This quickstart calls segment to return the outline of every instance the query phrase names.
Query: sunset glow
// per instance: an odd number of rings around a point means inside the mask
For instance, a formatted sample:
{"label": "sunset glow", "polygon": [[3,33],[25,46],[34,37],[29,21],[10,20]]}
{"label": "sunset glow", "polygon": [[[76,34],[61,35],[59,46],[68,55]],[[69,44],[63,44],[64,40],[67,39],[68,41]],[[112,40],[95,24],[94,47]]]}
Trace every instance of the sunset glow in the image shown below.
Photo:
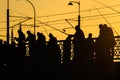
{"label": "sunset glow", "polygon": [[[63,33],[72,34],[74,34],[74,28],[77,24],[78,10],[78,5],[74,3],[73,6],[68,5],[68,3],[71,1],[69,0],[30,0],[33,4],[36,10],[36,33],[39,32],[43,32],[46,37],[48,41],[48,35],[49,33],[53,33],[57,38],[59,40],[63,40],[65,39],[67,35]],[[81,25],[81,29],[84,31],[86,38],[90,32],[91,33],[93,34],[93,37],[97,37],[99,33],[98,25],[101,24],[107,24],[111,27],[113,28],[114,34],[115,36],[120,35],[117,33],[120,33],[119,24],[120,12],[120,7],[119,0],[99,0],[101,1],[95,0],[80,0],[80,9],[81,21],[80,20]],[[19,25],[15,25],[16,24],[17,24],[25,20],[27,18],[19,18],[15,16],[26,17],[31,17],[33,18],[29,20],[22,23],[22,29],[26,34],[26,30],[30,30],[34,33],[33,28],[34,21],[33,23],[34,14],[32,6],[25,0],[11,0],[9,1],[10,17],[10,27],[14,25],[13,29],[14,33],[14,37],[17,37],[17,30],[19,29]],[[7,0],[0,0],[0,38],[6,40],[6,14],[7,4]],[[10,29],[10,37],[11,35],[11,27]],[[76,2],[79,1],[79,0],[75,0]]]}

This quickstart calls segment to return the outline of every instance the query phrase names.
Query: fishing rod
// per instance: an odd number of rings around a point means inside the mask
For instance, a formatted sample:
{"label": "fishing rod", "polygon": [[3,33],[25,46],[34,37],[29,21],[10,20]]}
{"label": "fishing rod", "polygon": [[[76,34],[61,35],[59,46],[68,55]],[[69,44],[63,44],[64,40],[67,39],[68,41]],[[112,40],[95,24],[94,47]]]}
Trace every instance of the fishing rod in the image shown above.
{"label": "fishing rod", "polygon": [[67,20],[69,19],[65,19],[66,22],[70,25],[71,25],[72,29],[73,28],[75,27]]}
{"label": "fishing rod", "polygon": [[49,36],[48,32],[47,31],[43,25],[43,28],[48,36]]}
{"label": "fishing rod", "polygon": [[27,18],[29,19],[26,19],[10,27],[8,28],[11,28],[15,26],[28,20],[32,18]]}
{"label": "fishing rod", "polygon": [[37,22],[41,22],[40,23],[45,25],[58,31],[66,35],[70,35],[62,31],[51,26],[47,24],[40,21]]}

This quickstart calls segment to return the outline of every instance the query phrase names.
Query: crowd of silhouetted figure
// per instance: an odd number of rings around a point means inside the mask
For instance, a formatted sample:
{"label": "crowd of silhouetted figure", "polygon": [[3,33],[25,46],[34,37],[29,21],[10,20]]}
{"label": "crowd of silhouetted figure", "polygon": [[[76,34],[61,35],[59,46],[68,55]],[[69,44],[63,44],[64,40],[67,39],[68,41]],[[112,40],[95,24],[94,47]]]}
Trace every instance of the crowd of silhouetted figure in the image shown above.
{"label": "crowd of silhouetted figure", "polygon": [[[74,27],[76,31],[74,35],[68,35],[68,36],[63,42],[63,47],[62,51],[61,49],[57,42],[58,42],[57,37],[56,37],[51,33],[49,33],[49,39],[50,40],[46,41],[46,38],[43,33],[37,32],[37,35],[35,35],[28,30],[27,33],[27,38],[20,28],[18,31],[18,37],[15,37],[13,41],[9,45],[5,42],[7,41],[0,40],[0,70],[2,74],[6,72],[10,75],[15,74],[13,75],[17,74],[16,72],[17,68],[22,69],[20,68],[21,66],[19,65],[24,65],[28,64],[27,68],[32,67],[28,72],[33,72],[33,74],[36,73],[35,75],[42,73],[43,74],[49,73],[49,75],[53,73],[53,72],[56,73],[52,76],[58,75],[71,76],[80,77],[88,75],[89,77],[92,76],[94,76],[90,78],[98,77],[100,78],[102,74],[103,74],[110,77],[117,74],[117,67],[114,63],[113,61],[114,53],[114,47],[116,44],[114,37],[114,35],[112,29],[105,24],[101,24],[97,27],[99,27],[99,36],[96,38],[95,39],[92,37],[92,33],[89,33],[87,38],[85,38],[84,33],[80,28],[78,25]],[[26,56],[26,44],[27,44],[29,48],[29,56]],[[71,52],[73,52],[73,55],[71,57]],[[73,47],[73,51],[72,50]]]}

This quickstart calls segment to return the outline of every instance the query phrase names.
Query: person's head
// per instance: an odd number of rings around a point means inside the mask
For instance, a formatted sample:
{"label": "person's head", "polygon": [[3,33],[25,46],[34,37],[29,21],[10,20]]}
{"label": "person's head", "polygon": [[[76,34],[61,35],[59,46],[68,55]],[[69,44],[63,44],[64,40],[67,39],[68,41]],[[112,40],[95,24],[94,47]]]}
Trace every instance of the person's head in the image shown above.
{"label": "person's head", "polygon": [[99,29],[102,29],[103,27],[103,25],[101,24],[99,24]]}
{"label": "person's head", "polygon": [[40,35],[42,33],[38,32],[37,31],[37,35]]}
{"label": "person's head", "polygon": [[31,33],[28,29],[27,34],[31,34]]}
{"label": "person's head", "polygon": [[89,33],[88,36],[90,38],[92,38],[92,33]]}
{"label": "person's head", "polygon": [[2,38],[1,40],[0,38],[0,44],[4,43],[3,42]]}
{"label": "person's head", "polygon": [[52,33],[49,33],[49,36],[50,38],[54,36],[53,35]]}
{"label": "person's head", "polygon": [[103,28],[107,28],[108,27],[107,24],[102,25],[105,27]]}
{"label": "person's head", "polygon": [[80,30],[80,28],[77,24],[77,26],[75,26],[75,30],[78,31],[76,30]]}
{"label": "person's head", "polygon": [[19,33],[23,32],[19,29],[18,32]]}

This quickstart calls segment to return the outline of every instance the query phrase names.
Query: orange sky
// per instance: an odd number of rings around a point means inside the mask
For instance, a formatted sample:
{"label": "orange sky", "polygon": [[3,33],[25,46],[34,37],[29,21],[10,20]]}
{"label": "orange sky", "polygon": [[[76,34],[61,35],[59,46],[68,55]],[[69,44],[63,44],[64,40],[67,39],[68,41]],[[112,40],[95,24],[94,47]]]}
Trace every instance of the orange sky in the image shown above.
{"label": "orange sky", "polygon": [[[36,27],[36,33],[38,32],[42,32],[46,36],[47,40],[49,39],[48,36],[49,33],[53,33],[53,35],[57,37],[59,41],[60,40],[65,39],[67,35],[64,34],[59,31],[63,31],[64,28],[67,34],[74,34],[74,29],[71,27],[77,25],[78,9],[78,4],[74,3],[74,5],[73,6],[69,6],[68,3],[71,1],[69,0],[28,0],[32,2],[35,8],[36,12],[36,25],[39,27]],[[80,0],[80,8],[81,22],[81,28],[84,32],[86,37],[87,37],[88,33],[93,33],[93,37],[97,37],[99,33],[98,25],[101,23],[105,23],[112,27],[114,30],[114,34],[117,35],[120,33],[119,25],[120,13],[119,14],[120,8],[120,1],[118,0]],[[18,16],[27,17],[25,16],[33,17],[34,14],[32,6],[25,0],[10,0],[10,16]],[[6,39],[6,8],[7,0],[0,0],[0,37],[2,39]],[[10,17],[10,26],[12,26],[21,21],[25,20],[25,18],[22,18]],[[21,26],[25,34],[26,32],[26,30],[31,30],[33,33],[33,26]],[[33,19],[22,23],[22,25],[33,25]],[[19,25],[17,25],[13,27],[14,32],[14,36],[17,37],[17,33],[16,33],[19,28]],[[11,35],[11,27],[10,29],[10,37]],[[75,2],[79,1],[79,0],[74,0]],[[67,23],[66,20],[66,19],[69,19]],[[45,24],[41,24],[40,21],[43,23]],[[95,8],[99,8],[98,10]],[[4,37],[1,36],[2,34]],[[103,17],[104,15],[105,19]],[[105,21],[107,20],[108,22]]]}

